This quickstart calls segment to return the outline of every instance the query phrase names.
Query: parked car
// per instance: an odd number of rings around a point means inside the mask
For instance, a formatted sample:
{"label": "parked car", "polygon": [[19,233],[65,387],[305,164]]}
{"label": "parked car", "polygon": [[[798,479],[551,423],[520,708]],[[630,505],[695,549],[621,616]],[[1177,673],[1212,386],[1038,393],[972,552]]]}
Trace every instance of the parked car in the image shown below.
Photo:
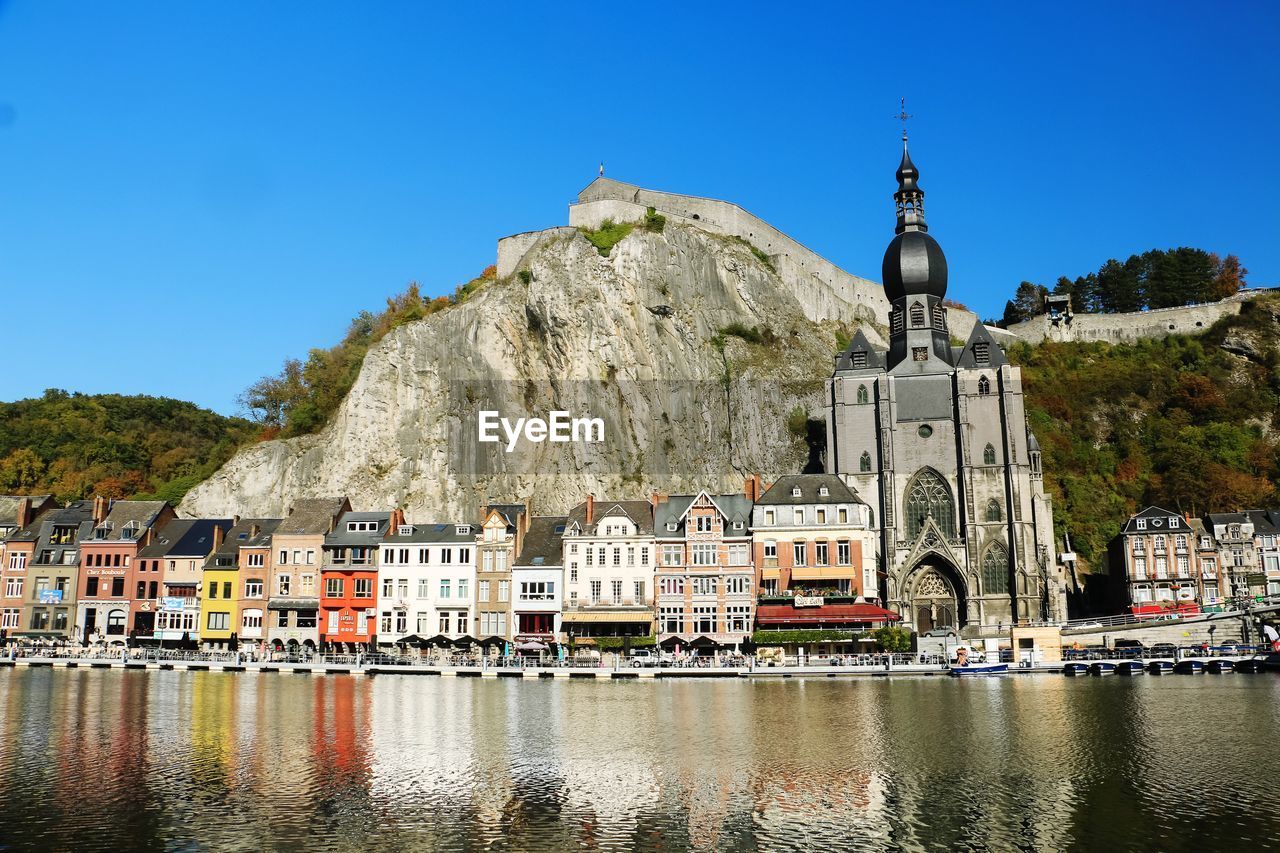
{"label": "parked car", "polygon": [[631,652],[630,661],[630,665],[635,668],[648,667],[664,667],[671,666],[672,662],[671,654],[648,650],[639,650]]}

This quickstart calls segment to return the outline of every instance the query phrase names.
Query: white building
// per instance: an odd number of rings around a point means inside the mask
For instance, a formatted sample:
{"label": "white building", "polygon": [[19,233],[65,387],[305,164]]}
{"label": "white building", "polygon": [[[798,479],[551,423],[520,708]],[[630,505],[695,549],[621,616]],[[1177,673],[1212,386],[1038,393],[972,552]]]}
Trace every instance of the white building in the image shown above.
{"label": "white building", "polygon": [[378,639],[380,644],[393,644],[409,636],[425,638],[442,635],[452,638],[476,635],[475,600],[476,577],[475,554],[476,528],[474,524],[453,522],[429,524],[399,524],[379,546]]}
{"label": "white building", "polygon": [[518,556],[512,569],[512,584],[514,592],[512,604],[513,622],[516,643],[542,643],[548,645],[557,643],[561,627],[563,582],[564,574],[561,561],[562,543],[566,521],[566,517],[534,516],[529,521]]}
{"label": "white building", "polygon": [[565,635],[572,631],[576,638],[651,636],[654,623],[654,570],[657,554],[653,529],[653,507],[650,501],[596,501],[592,494],[586,500],[572,509],[568,517],[563,540],[563,564],[565,568],[565,603],[563,621]]}

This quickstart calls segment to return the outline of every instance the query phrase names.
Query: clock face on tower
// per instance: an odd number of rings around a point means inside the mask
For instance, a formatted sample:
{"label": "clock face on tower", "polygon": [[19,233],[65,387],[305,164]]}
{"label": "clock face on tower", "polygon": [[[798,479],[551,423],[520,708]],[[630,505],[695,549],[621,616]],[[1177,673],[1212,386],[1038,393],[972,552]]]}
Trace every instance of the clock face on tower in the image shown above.
{"label": "clock face on tower", "polygon": [[912,350],[912,355],[913,361],[920,362],[924,362],[928,360],[928,347],[914,347]]}

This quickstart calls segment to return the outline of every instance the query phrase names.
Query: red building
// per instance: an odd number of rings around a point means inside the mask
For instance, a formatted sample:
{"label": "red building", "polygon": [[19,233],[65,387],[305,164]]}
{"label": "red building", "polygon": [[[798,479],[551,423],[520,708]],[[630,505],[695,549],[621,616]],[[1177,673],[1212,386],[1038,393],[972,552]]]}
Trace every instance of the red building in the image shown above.
{"label": "red building", "polygon": [[319,640],[322,649],[351,652],[361,649],[376,648],[377,621],[376,617],[379,543],[403,523],[403,513],[398,510],[393,513],[346,512],[339,519],[334,531],[325,537],[321,579]]}
{"label": "red building", "polygon": [[86,643],[101,641],[121,644],[130,633],[146,636],[153,635],[155,620],[154,600],[161,577],[159,565],[143,571],[137,558],[139,550],[151,543],[156,528],[175,518],[174,509],[165,501],[116,501],[109,504],[105,498],[96,498],[94,505],[94,527],[90,537],[80,542],[81,569],[77,592],[77,631]]}

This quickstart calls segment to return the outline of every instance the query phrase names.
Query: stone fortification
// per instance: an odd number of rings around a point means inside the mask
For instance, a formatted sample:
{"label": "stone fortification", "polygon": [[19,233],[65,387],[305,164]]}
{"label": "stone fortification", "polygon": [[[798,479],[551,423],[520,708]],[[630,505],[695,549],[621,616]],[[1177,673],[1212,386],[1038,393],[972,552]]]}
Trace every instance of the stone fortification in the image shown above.
{"label": "stone fortification", "polygon": [[1044,314],[1009,327],[1007,331],[1018,339],[1034,344],[1046,341],[1129,343],[1146,338],[1156,338],[1174,334],[1200,334],[1222,318],[1239,314],[1243,304],[1270,289],[1255,289],[1240,293],[1219,302],[1127,313],[1071,315],[1070,322],[1063,314]]}

